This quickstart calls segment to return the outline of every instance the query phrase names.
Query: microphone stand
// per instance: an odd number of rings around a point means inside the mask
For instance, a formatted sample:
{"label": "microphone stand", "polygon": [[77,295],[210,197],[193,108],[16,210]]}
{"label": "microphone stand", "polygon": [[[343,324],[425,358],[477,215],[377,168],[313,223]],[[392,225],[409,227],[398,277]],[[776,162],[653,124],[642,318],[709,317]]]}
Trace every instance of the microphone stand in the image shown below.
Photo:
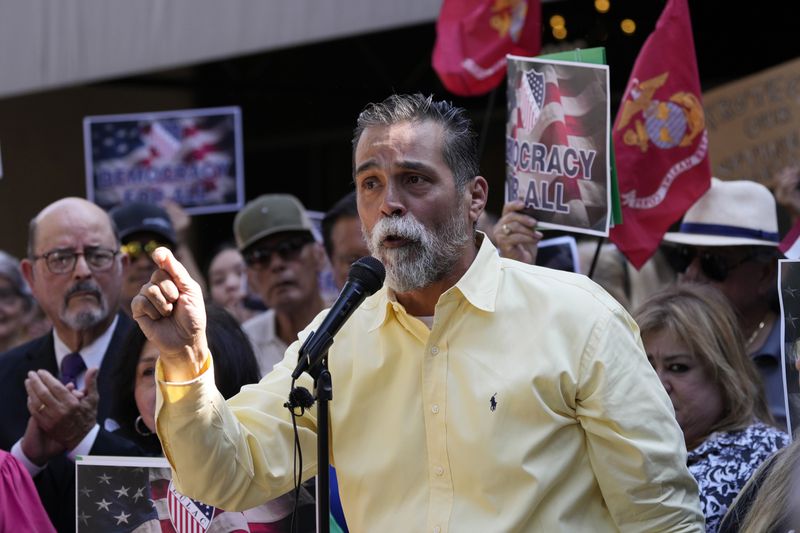
{"label": "microphone stand", "polygon": [[314,393],[317,406],[317,451],[318,477],[316,487],[317,517],[317,533],[330,533],[330,510],[329,441],[329,403],[332,398],[332,380],[327,364],[327,355],[319,360],[319,364],[306,370],[314,379]]}

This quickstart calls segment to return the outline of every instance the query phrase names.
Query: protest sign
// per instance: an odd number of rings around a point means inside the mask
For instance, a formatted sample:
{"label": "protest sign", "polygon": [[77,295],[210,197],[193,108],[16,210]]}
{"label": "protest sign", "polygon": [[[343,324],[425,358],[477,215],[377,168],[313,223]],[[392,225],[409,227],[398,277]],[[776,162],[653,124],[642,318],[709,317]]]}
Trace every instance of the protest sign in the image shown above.
{"label": "protest sign", "polygon": [[576,239],[572,236],[567,235],[541,240],[538,245],[535,264],[549,268],[573,272],[580,273],[580,266]]}
{"label": "protest sign", "polygon": [[508,79],[506,143],[506,202],[518,199],[525,201],[525,212],[536,218],[541,228],[562,230],[607,237],[610,218],[609,112],[608,67],[603,65],[535,58],[527,58],[508,55]]}
{"label": "protest sign", "polygon": [[[205,532],[212,533],[251,531],[289,532],[292,507],[281,508],[264,505],[242,512],[225,511],[190,498],[180,493],[172,483],[170,466],[166,458],[99,456],[79,456],[76,461],[76,533],[156,532],[161,533]],[[302,506],[311,504],[301,501]]]}
{"label": "protest sign", "polygon": [[183,206],[189,214],[237,211],[244,203],[241,125],[240,109],[236,107],[226,107],[139,114],[92,116],[83,119],[86,172],[87,198],[107,210],[121,203],[136,201],[159,204],[166,200],[172,200]]}
{"label": "protest sign", "polygon": [[797,164],[800,160],[800,59],[796,59],[704,93],[703,100],[709,137],[709,148],[712,168],[715,176],[724,179],[752,179],[771,187],[773,176],[786,166]]}
{"label": "protest sign", "polygon": [[778,282],[782,322],[782,348],[781,367],[783,371],[785,401],[788,429],[789,434],[795,433],[800,426],[800,384],[795,364],[800,354],[800,261],[794,260],[779,260]]}

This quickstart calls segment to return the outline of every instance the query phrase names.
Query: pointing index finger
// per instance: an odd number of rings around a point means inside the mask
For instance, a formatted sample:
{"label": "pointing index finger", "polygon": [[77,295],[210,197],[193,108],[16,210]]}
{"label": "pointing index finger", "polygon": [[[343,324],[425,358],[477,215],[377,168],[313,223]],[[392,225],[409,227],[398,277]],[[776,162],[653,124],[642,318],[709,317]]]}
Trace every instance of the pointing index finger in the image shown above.
{"label": "pointing index finger", "polygon": [[189,274],[185,267],[177,260],[169,249],[165,247],[160,247],[153,251],[152,258],[158,267],[168,273],[175,284],[181,292],[194,289],[194,281]]}

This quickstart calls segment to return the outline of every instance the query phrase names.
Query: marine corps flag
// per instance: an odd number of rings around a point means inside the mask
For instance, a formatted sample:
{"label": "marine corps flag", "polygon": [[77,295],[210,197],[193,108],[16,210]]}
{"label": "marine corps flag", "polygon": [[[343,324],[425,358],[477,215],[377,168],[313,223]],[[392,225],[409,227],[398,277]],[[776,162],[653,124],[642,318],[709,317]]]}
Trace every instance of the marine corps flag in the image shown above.
{"label": "marine corps flag", "polygon": [[437,37],[433,53],[433,66],[443,84],[450,92],[462,96],[475,96],[489,92],[503,80],[506,70],[506,53],[532,57],[538,53],[541,47],[540,28],[540,0],[444,0],[437,23]]}
{"label": "marine corps flag", "polygon": [[708,140],[701,100],[700,86],[687,0],[669,0],[652,34],[648,37],[637,58],[613,127],[613,139],[622,208],[623,223],[611,229],[610,238],[636,268],[640,268],[654,253],[667,229],[709,188],[711,175],[708,153]]}

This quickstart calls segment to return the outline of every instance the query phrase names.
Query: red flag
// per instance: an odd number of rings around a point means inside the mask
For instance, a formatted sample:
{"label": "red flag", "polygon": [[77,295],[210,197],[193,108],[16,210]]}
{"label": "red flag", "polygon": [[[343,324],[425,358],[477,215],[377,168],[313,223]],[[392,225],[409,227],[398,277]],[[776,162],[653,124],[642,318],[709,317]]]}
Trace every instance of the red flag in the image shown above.
{"label": "red flag", "polygon": [[711,175],[708,153],[708,140],[702,106],[700,85],[687,0],[669,0],[652,34],[648,37],[637,58],[613,128],[613,138],[624,222],[611,230],[610,238],[636,268],[640,268],[654,253],[667,229],[709,188]]}
{"label": "red flag", "polygon": [[444,86],[452,93],[463,96],[474,96],[489,92],[501,82],[506,72],[506,54],[529,56],[537,55],[541,47],[540,28],[541,10],[539,0],[444,0],[437,23],[437,38],[433,53],[433,66]]}

